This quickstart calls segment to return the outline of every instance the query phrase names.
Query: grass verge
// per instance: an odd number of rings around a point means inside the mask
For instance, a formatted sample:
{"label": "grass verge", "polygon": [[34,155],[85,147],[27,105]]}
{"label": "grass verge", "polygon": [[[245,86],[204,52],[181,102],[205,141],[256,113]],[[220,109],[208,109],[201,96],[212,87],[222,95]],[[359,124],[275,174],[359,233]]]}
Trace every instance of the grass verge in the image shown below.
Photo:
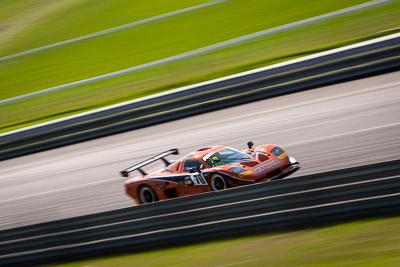
{"label": "grass verge", "polygon": [[276,267],[297,266],[317,267],[324,266],[328,267],[341,266],[366,266],[397,267],[400,263],[400,216],[390,218],[378,218],[344,223],[323,227],[291,232],[284,232],[268,234],[262,234],[254,236],[207,242],[192,245],[110,257],[104,257],[66,264],[59,266],[90,266],[94,267],[117,266],[229,266],[272,266]]}

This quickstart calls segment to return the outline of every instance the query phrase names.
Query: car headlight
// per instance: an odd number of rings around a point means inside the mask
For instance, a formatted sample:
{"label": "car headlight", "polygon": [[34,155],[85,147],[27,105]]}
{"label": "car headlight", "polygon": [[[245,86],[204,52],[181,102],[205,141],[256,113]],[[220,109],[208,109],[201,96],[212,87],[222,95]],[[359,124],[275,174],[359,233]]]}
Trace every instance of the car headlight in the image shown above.
{"label": "car headlight", "polygon": [[271,153],[276,156],[280,156],[281,154],[286,153],[279,147],[275,147],[275,148],[271,150]]}

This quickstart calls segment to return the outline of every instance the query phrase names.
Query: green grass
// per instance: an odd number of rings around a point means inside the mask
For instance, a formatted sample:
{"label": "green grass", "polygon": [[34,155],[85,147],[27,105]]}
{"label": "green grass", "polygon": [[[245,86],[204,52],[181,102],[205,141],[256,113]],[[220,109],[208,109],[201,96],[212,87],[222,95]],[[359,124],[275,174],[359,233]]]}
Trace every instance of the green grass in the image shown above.
{"label": "green grass", "polygon": [[[6,61],[0,62],[0,100],[142,64],[236,37],[311,17],[365,2],[360,0],[322,1],[288,0],[276,1],[250,0],[232,0],[220,4],[142,25],[103,36],[59,47]],[[60,91],[0,106],[0,133],[14,129],[162,91],[282,61],[334,46],[347,44],[368,36],[373,36],[378,32],[398,27],[400,15],[400,0],[391,3],[305,26],[239,44],[202,55],[102,81]],[[140,1],[136,2],[121,0],[111,3],[93,4],[95,0],[84,0],[66,1],[58,0],[60,7],[46,15],[42,16],[15,34],[12,41],[0,47],[0,54],[4,55],[75,37],[114,26],[198,4],[207,1],[168,1],[158,0],[156,5],[148,1]],[[0,20],[4,15],[0,0]],[[33,0],[19,1],[32,5]]]}
{"label": "green grass", "polygon": [[[6,55],[82,36],[88,34],[140,20],[180,9],[186,8],[206,2],[208,0],[187,0],[183,1],[177,0],[155,0],[151,1],[138,0],[134,1],[128,0],[104,1],[86,0],[5,0],[0,0],[0,26],[2,30],[0,34],[2,41],[0,41],[0,56]],[[4,37],[10,34],[16,37],[10,42],[4,44]],[[10,18],[12,21],[5,21]]]}
{"label": "green grass", "polygon": [[357,266],[396,267],[400,265],[400,217],[373,219],[344,223],[325,227],[289,232],[284,232],[258,235],[254,236],[207,242],[186,246],[163,249],[87,260],[59,266],[90,266],[94,267],[117,266],[141,266],[145,267],[156,266],[267,266],[281,267],[292,266],[312,267]]}

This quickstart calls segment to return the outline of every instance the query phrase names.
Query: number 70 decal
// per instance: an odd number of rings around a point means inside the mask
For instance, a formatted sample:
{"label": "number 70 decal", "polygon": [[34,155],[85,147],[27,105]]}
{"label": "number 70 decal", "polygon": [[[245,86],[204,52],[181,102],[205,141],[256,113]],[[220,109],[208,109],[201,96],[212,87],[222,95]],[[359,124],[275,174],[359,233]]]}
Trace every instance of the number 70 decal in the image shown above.
{"label": "number 70 decal", "polygon": [[205,178],[202,173],[197,173],[199,174],[191,174],[190,177],[194,185],[208,185],[208,184]]}

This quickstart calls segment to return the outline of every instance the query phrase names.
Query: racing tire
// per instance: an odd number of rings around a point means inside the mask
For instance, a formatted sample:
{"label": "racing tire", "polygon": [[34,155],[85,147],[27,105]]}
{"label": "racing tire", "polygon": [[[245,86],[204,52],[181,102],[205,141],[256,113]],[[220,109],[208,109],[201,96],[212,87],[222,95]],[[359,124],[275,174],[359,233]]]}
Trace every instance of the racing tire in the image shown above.
{"label": "racing tire", "polygon": [[158,200],[156,195],[154,191],[148,186],[147,185],[143,185],[139,188],[139,192],[138,192],[140,203],[143,204],[155,202]]}
{"label": "racing tire", "polygon": [[224,190],[228,188],[228,184],[226,180],[219,174],[213,174],[210,179],[210,186],[212,191],[215,191]]}

